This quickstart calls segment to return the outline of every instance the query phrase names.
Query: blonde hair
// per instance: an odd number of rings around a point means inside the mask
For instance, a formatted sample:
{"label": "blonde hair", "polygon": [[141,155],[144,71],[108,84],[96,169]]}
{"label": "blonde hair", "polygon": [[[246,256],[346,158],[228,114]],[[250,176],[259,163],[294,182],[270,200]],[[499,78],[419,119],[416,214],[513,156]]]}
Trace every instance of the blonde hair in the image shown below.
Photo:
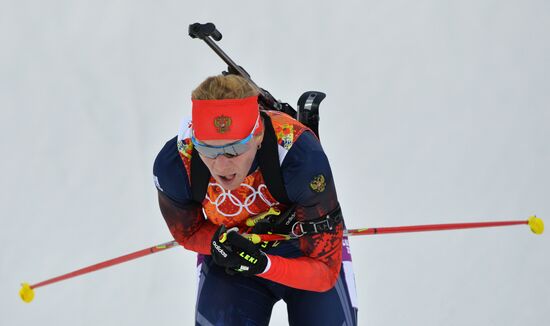
{"label": "blonde hair", "polygon": [[192,93],[192,99],[199,100],[231,99],[238,99],[258,95],[259,91],[251,85],[247,80],[240,76],[236,75],[219,75],[215,76],[209,77],[200,84]]}

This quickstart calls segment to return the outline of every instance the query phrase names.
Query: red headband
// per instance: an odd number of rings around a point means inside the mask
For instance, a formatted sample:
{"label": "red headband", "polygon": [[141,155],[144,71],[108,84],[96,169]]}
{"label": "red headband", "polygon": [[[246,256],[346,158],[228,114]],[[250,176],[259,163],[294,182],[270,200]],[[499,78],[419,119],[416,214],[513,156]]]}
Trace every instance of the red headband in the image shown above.
{"label": "red headband", "polygon": [[241,99],[202,100],[192,100],[192,122],[194,135],[199,140],[222,140],[242,139],[248,136],[254,127],[259,114],[258,96],[253,96]]}

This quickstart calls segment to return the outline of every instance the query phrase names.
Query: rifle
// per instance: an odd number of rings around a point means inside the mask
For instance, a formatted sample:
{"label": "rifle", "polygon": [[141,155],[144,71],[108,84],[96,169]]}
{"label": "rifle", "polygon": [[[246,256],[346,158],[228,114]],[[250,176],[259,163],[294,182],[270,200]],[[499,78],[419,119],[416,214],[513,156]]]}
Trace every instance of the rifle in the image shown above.
{"label": "rifle", "polygon": [[301,122],[309,128],[319,137],[319,131],[318,126],[320,118],[319,113],[319,106],[321,102],[327,95],[318,91],[308,91],[302,94],[297,103],[297,111],[289,104],[276,99],[266,90],[258,86],[251,78],[249,73],[243,68],[235,63],[214,41],[220,41],[223,35],[218,31],[213,23],[209,23],[203,24],[199,23],[189,24],[189,37],[203,40],[228,66],[228,70],[221,73],[225,75],[231,74],[238,75],[244,78],[249,82],[251,86],[257,89],[259,93],[259,104],[266,109],[279,111],[287,114]]}

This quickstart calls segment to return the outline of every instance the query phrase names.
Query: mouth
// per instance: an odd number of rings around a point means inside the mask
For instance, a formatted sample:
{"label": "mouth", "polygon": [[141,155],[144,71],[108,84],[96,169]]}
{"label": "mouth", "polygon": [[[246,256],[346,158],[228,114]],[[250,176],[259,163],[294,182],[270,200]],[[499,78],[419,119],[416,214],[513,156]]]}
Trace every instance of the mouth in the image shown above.
{"label": "mouth", "polygon": [[225,182],[229,182],[233,181],[236,177],[236,174],[230,174],[228,175],[218,175],[220,179],[224,181]]}

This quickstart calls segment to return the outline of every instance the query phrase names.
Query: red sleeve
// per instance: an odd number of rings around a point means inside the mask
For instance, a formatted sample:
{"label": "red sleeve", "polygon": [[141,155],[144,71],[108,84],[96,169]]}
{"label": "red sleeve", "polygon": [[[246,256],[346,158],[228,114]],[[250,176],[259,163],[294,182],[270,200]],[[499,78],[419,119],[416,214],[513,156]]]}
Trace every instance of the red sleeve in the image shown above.
{"label": "red sleeve", "polygon": [[337,280],[340,271],[342,256],[342,241],[343,229],[341,223],[334,233],[324,233],[300,237],[300,245],[302,252],[307,256],[296,258],[286,258],[272,255],[268,255],[271,265],[268,271],[258,276],[269,280],[295,288],[305,290],[320,292],[328,291],[333,287]]}
{"label": "red sleeve", "polygon": [[206,255],[210,255],[210,242],[218,227],[213,224],[204,218],[201,206],[196,204],[180,205],[175,202],[159,191],[158,196],[160,209],[163,216],[172,235],[177,242],[185,248]]}

